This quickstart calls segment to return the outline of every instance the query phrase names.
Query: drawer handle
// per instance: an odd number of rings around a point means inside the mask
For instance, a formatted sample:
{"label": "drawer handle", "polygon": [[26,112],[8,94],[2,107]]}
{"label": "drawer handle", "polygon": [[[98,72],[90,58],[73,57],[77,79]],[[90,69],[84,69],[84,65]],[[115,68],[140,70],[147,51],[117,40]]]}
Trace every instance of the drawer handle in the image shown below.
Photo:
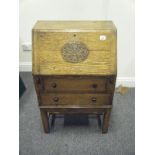
{"label": "drawer handle", "polygon": [[96,97],[92,97],[91,101],[92,100],[94,102],[98,101],[97,100],[97,98]]}
{"label": "drawer handle", "polygon": [[93,84],[92,86],[93,88],[97,88],[99,86],[97,84]]}
{"label": "drawer handle", "polygon": [[54,97],[53,100],[53,101],[58,102],[59,100],[59,98],[58,97]]}
{"label": "drawer handle", "polygon": [[57,85],[56,83],[52,83],[51,85],[54,89],[55,87],[56,89]]}

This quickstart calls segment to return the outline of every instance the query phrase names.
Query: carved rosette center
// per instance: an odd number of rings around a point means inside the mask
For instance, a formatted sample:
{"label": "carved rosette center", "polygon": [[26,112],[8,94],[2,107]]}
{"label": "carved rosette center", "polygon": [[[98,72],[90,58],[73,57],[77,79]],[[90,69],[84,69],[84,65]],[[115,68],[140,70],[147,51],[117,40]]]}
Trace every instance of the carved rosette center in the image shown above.
{"label": "carved rosette center", "polygon": [[74,42],[72,43],[66,43],[62,49],[61,52],[63,59],[68,62],[74,63],[78,63],[84,61],[87,57],[89,53],[88,49],[87,49],[86,45],[80,42]]}

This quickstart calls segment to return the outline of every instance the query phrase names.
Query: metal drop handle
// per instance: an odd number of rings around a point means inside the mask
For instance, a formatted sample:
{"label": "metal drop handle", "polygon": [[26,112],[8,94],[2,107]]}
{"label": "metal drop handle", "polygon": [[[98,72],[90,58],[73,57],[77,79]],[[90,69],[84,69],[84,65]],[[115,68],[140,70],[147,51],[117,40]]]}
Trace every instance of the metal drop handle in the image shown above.
{"label": "metal drop handle", "polygon": [[59,97],[55,97],[54,96],[53,101],[58,102],[59,101]]}
{"label": "metal drop handle", "polygon": [[56,89],[57,85],[56,83],[52,83],[51,85],[54,89],[55,87]]}
{"label": "metal drop handle", "polygon": [[91,99],[94,103],[95,101],[96,103],[97,99],[96,97],[92,97]]}
{"label": "metal drop handle", "polygon": [[92,84],[93,89],[94,88],[97,88],[99,86],[96,84]]}

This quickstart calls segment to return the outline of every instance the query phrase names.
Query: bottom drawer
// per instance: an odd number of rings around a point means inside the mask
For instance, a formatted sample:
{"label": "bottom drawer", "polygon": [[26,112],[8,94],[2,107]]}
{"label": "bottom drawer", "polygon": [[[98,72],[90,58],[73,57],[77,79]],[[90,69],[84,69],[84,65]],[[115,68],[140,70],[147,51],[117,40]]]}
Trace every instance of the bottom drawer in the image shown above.
{"label": "bottom drawer", "polygon": [[109,94],[60,94],[56,93],[58,94],[41,94],[41,97],[42,105],[106,105],[111,104],[111,95]]}

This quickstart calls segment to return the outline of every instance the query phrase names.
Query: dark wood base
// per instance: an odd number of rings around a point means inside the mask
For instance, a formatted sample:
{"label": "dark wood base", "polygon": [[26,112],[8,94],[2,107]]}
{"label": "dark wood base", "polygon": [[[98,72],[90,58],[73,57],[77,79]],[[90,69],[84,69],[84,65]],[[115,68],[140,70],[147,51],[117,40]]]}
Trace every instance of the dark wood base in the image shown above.
{"label": "dark wood base", "polygon": [[[99,109],[87,109],[85,112],[79,109],[77,110],[76,108],[76,113],[81,113],[96,114],[98,119],[98,123],[100,127],[101,125],[102,131],[102,133],[106,133],[108,132],[108,128],[110,119],[111,112],[111,108],[105,108],[101,109],[101,108]],[[51,124],[54,125],[55,116],[56,114],[60,114],[75,113],[75,108],[74,110],[72,109],[74,111],[69,111],[68,109],[68,113],[66,108],[64,112],[62,109],[58,109],[54,111],[54,109],[52,108],[47,108],[47,107],[45,108],[41,107],[40,110],[42,121],[43,126],[44,130],[45,133],[49,133],[50,132],[49,121],[49,113],[52,113],[52,120]],[[101,124],[100,118],[100,114],[103,114],[103,123]]]}
{"label": "dark wood base", "polygon": [[111,109],[106,109],[104,112],[103,118],[102,129],[102,133],[107,133],[108,131],[109,122],[111,113]]}
{"label": "dark wood base", "polygon": [[49,123],[49,119],[48,112],[42,109],[40,109],[40,110],[42,121],[43,126],[44,130],[45,133],[49,133],[50,132]]}

